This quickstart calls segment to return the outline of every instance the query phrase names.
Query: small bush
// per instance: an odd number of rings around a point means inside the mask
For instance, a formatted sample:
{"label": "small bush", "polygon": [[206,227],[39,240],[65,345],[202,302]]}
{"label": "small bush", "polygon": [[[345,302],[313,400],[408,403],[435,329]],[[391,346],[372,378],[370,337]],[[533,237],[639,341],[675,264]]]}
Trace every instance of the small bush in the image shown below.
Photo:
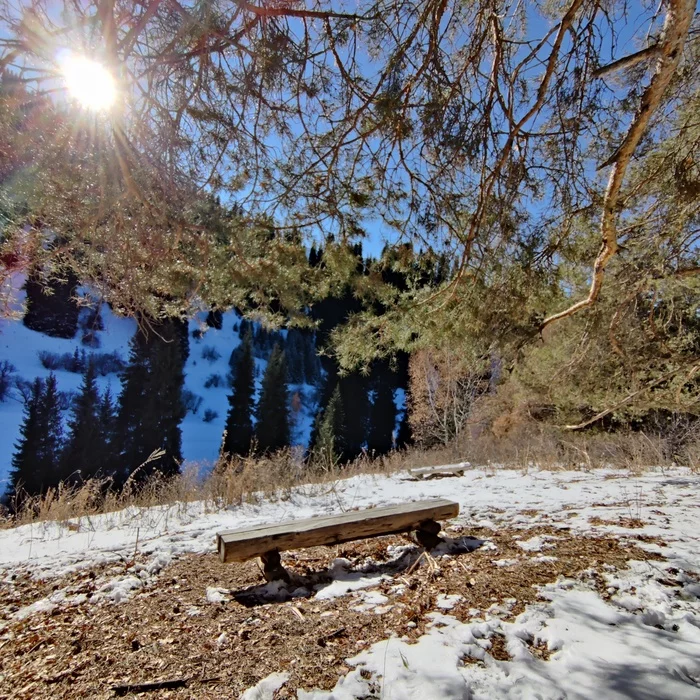
{"label": "small bush", "polygon": [[200,341],[203,336],[203,333],[201,329],[194,329],[191,334],[192,338],[196,341]]}
{"label": "small bush", "polygon": [[28,403],[31,397],[32,387],[32,382],[29,381],[20,377],[14,378],[14,386],[21,399],[24,404]]}
{"label": "small bush", "polygon": [[100,340],[96,333],[92,331],[84,331],[82,335],[81,340],[82,345],[90,348],[95,349],[99,348],[101,344]]}
{"label": "small bush", "polygon": [[74,373],[84,373],[90,360],[92,362],[97,374],[103,376],[114,373],[119,373],[124,369],[125,363],[119,354],[115,352],[109,353],[93,353],[89,355],[83,350],[76,349],[73,353],[66,353],[60,354],[47,351],[39,351],[39,358],[43,367],[52,371],[62,370]]}
{"label": "small bush", "polygon": [[0,402],[4,402],[9,395],[9,391],[13,385],[14,377],[16,370],[15,366],[5,359],[0,362]]}
{"label": "small bush", "polygon": [[125,364],[123,360],[119,354],[115,352],[110,353],[93,353],[91,357],[96,373],[102,376],[106,376],[107,374],[118,373],[124,370]]}
{"label": "small bush", "polygon": [[224,379],[221,374],[215,373],[209,376],[206,380],[204,384],[204,388],[206,389],[213,388],[211,387],[217,388],[224,385]]}
{"label": "small bush", "polygon": [[207,408],[204,412],[202,419],[205,423],[209,423],[218,418],[219,413],[211,409]]}
{"label": "small bush", "polygon": [[62,356],[57,353],[53,353],[48,351],[39,351],[38,355],[41,363],[44,368],[50,370],[54,370],[61,369]]}
{"label": "small bush", "polygon": [[206,360],[210,362],[214,362],[220,358],[221,354],[212,346],[204,346],[202,350],[201,355],[202,359]]}
{"label": "small bush", "polygon": [[196,415],[203,402],[203,398],[188,389],[183,389],[181,394],[183,405],[187,413],[191,413]]}

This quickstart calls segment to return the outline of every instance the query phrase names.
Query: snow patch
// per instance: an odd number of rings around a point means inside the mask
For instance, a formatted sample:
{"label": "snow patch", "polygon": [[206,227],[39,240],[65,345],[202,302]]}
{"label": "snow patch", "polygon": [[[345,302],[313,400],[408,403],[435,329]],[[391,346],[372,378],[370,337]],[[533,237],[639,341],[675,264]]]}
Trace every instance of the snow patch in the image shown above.
{"label": "snow patch", "polygon": [[275,694],[289,679],[289,673],[285,672],[277,672],[271,674],[257,683],[254,687],[248,689],[241,694],[239,700],[273,700]]}
{"label": "snow patch", "polygon": [[224,588],[216,587],[207,587],[206,592],[206,599],[208,603],[215,604],[229,602],[230,600],[229,594],[229,590]]}

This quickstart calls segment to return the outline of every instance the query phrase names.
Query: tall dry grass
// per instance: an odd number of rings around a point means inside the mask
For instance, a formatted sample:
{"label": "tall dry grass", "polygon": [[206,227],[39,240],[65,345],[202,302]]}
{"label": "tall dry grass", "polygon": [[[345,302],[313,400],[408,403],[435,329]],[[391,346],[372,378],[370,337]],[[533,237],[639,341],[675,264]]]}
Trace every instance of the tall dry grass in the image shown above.
{"label": "tall dry grass", "polygon": [[289,498],[293,489],[305,486],[332,490],[339,480],[362,474],[393,474],[410,468],[434,466],[468,461],[475,467],[520,469],[589,470],[600,468],[619,468],[638,473],[652,467],[685,466],[700,474],[700,425],[680,442],[671,435],[648,435],[640,432],[618,433],[567,433],[534,421],[522,424],[497,438],[490,430],[476,435],[465,432],[449,445],[426,449],[415,447],[376,458],[364,455],[345,465],[305,464],[298,451],[290,450],[263,457],[239,457],[217,464],[211,472],[198,465],[189,465],[177,476],[167,479],[156,473],[143,481],[129,480],[121,491],[112,490],[110,479],[95,479],[73,486],[62,484],[41,495],[20,498],[0,515],[0,527],[11,527],[37,521],[59,521],[71,525],[70,521],[81,517],[119,511],[131,506],[146,507],[201,501],[207,510],[212,511],[249,502]]}

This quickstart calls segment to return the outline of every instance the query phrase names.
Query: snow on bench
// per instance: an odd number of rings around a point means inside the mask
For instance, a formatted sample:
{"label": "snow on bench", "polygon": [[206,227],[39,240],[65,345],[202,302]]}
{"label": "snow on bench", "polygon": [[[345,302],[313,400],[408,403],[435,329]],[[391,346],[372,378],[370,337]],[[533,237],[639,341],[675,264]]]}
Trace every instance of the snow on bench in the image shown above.
{"label": "snow on bench", "polygon": [[222,562],[244,561],[260,555],[263,562],[265,577],[269,580],[283,579],[288,581],[288,575],[281,564],[280,551],[335,544],[361,539],[416,530],[416,537],[420,544],[431,549],[441,542],[439,535],[441,527],[438,521],[453,518],[459,514],[459,504],[445,499],[432,499],[411,503],[346,512],[339,515],[318,517],[217,533],[217,549]]}

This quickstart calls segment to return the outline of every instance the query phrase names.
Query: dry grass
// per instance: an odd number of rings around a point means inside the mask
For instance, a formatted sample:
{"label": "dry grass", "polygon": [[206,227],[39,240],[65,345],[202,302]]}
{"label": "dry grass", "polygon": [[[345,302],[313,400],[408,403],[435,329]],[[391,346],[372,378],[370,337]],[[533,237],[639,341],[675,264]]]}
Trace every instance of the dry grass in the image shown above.
{"label": "dry grass", "polygon": [[331,489],[338,480],[361,474],[393,474],[409,468],[436,466],[466,461],[494,472],[497,468],[566,470],[573,469],[618,468],[640,473],[652,465],[663,468],[679,464],[700,472],[700,435],[684,442],[682,459],[670,447],[671,438],[651,437],[643,433],[589,434],[565,433],[540,423],[526,422],[496,439],[490,431],[463,433],[461,438],[447,445],[427,449],[415,448],[399,451],[374,459],[365,455],[348,464],[323,467],[305,463],[297,451],[290,450],[264,457],[237,458],[217,465],[212,472],[204,475],[202,466],[189,465],[178,476],[166,479],[157,473],[145,481],[128,483],[120,493],[110,489],[110,480],[92,479],[78,486],[61,485],[40,496],[28,497],[18,506],[0,514],[0,527],[10,527],[37,521],[65,522],[78,517],[118,511],[130,506],[144,507],[202,501],[211,509],[260,500],[289,497],[292,489],[304,485],[328,484]]}
{"label": "dry grass", "polygon": [[521,469],[542,468],[553,470],[572,469],[591,470],[601,468],[618,468],[640,473],[652,466],[664,469],[676,466],[685,466],[696,472],[700,471],[700,425],[680,442],[677,435],[648,434],[642,431],[608,432],[570,432],[532,420],[528,420],[498,436],[481,426],[476,426],[468,433],[464,433],[457,442],[449,447],[453,461],[469,460],[473,464],[490,464]]}

